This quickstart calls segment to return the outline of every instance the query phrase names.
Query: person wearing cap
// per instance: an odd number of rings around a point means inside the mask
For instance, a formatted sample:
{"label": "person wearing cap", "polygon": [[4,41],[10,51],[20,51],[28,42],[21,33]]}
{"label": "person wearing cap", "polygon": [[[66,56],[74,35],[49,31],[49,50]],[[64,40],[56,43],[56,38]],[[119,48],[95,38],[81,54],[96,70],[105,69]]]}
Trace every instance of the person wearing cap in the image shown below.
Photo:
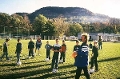
{"label": "person wearing cap", "polygon": [[3,44],[3,54],[0,59],[1,61],[3,57],[6,56],[6,60],[9,60],[8,53],[8,43],[9,39],[7,38]]}
{"label": "person wearing cap", "polygon": [[[94,47],[93,45],[92,52],[91,63],[90,72],[91,70],[94,71],[94,69],[93,68],[95,64],[95,71],[98,71],[98,65],[97,61],[98,55],[98,50],[97,41],[94,41]],[[92,73],[91,71],[90,73]]]}
{"label": "person wearing cap", "polygon": [[60,54],[61,52],[60,57],[60,61],[61,63],[65,62],[65,58],[66,46],[64,39],[62,42],[61,49]]}
{"label": "person wearing cap", "polygon": [[36,43],[35,54],[37,49],[38,51],[38,55],[40,55],[40,49],[42,45],[41,37],[38,37]]}
{"label": "person wearing cap", "polygon": [[82,35],[81,39],[83,43],[81,45],[77,51],[76,50],[76,54],[77,54],[75,58],[75,63],[73,64],[77,67],[76,72],[75,79],[79,79],[81,75],[82,69],[84,72],[84,74],[87,79],[90,79],[90,75],[88,71],[88,65],[89,61],[88,58],[89,54],[88,56],[89,52],[89,48],[87,42],[87,35]]}

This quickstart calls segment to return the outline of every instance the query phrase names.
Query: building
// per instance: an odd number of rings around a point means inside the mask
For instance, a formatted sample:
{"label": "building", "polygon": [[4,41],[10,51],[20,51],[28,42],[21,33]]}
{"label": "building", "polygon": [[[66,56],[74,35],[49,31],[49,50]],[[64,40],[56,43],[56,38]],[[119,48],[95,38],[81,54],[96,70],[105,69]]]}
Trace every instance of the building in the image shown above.
{"label": "building", "polygon": [[[112,42],[116,41],[120,41],[120,34],[116,34],[112,33],[111,34],[107,33],[89,33],[88,37],[89,35],[89,41],[92,41],[100,39],[98,38],[101,37],[102,41],[106,42],[110,41],[114,41]],[[81,39],[81,35],[83,34],[79,33],[78,34],[78,39]]]}

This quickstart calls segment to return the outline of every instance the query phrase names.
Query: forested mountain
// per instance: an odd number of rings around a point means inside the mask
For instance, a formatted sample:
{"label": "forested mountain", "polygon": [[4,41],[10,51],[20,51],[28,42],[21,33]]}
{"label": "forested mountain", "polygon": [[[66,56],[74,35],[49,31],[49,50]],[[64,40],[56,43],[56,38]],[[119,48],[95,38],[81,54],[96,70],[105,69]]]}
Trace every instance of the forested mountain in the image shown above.
{"label": "forested mountain", "polygon": [[99,14],[94,13],[84,8],[76,7],[45,7],[41,8],[30,14],[24,13],[16,13],[23,16],[26,15],[28,16],[31,22],[35,19],[35,17],[39,15],[40,14],[42,14],[48,18],[52,19],[53,18],[59,17],[60,16],[66,18],[66,21],[73,22],[93,22],[91,23],[98,22],[109,22],[111,18],[110,17],[105,15]]}
{"label": "forested mountain", "polygon": [[93,22],[91,23],[96,22],[109,22],[110,18],[111,17],[105,16],[107,15],[96,14],[84,8],[76,7],[44,7],[42,8],[41,8],[30,14],[25,13],[21,14],[23,13],[18,13],[16,14],[22,15],[22,16],[26,14],[26,16],[27,14],[29,18],[32,22],[34,19],[34,18],[40,14],[42,14],[48,18],[55,18],[59,16],[61,16],[68,19],[65,19],[70,22]]}
{"label": "forested mountain", "polygon": [[[33,34],[50,35],[50,36],[54,35],[56,36],[60,36],[64,35],[64,34],[69,36],[71,35],[75,35],[75,36],[80,32],[84,32],[93,33],[97,32],[108,33],[120,33],[120,19],[116,18],[112,18],[106,15],[101,14],[97,14],[90,11],[84,8],[76,7],[44,7],[42,8],[41,8],[32,13],[15,13],[11,15],[4,13],[0,13],[0,29],[1,33],[6,32],[2,29],[4,29],[8,32],[6,33],[26,34],[28,35]],[[9,30],[10,29],[12,30]]]}

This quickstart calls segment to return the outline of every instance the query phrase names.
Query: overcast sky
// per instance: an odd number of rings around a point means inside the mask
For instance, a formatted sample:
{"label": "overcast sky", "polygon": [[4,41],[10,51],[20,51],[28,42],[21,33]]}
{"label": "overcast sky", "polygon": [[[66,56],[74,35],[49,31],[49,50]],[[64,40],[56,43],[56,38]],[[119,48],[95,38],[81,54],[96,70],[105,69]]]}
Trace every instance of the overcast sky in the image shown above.
{"label": "overcast sky", "polygon": [[38,9],[43,8],[41,7],[52,6],[68,7],[82,7],[87,9],[95,13],[98,13],[107,15],[111,17],[113,17],[120,18],[120,0],[0,0],[0,12],[9,13],[7,14],[12,14],[18,12],[24,12],[31,13]]}

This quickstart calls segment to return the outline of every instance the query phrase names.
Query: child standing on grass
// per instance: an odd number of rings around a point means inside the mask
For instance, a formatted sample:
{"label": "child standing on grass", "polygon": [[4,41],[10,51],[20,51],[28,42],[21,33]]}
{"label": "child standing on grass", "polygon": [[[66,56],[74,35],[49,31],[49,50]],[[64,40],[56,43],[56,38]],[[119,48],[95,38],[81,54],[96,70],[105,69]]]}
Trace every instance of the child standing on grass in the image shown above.
{"label": "child standing on grass", "polygon": [[38,55],[40,55],[40,49],[42,45],[41,37],[38,37],[37,42],[36,40],[36,45],[35,52],[35,54],[37,49],[38,51]]}
{"label": "child standing on grass", "polygon": [[89,48],[92,49],[92,47],[93,47],[91,42],[90,41]]}
{"label": "child standing on grass", "polygon": [[83,70],[84,71],[84,75],[85,75],[87,79],[90,79],[90,76],[88,72],[88,66],[87,68],[89,61],[88,60],[88,56],[89,48],[87,44],[87,35],[82,35],[82,39],[81,37],[83,43],[82,44],[79,48],[78,52],[77,50],[76,52],[75,65],[77,68],[76,72],[75,79],[79,79],[81,75],[81,71]]}
{"label": "child standing on grass", "polygon": [[76,44],[73,49],[73,53],[74,52],[78,51],[80,47],[79,42],[80,41],[76,40]]}
{"label": "child standing on grass", "polygon": [[60,63],[65,62],[65,58],[66,46],[65,41],[63,39],[61,49],[60,54],[61,52],[60,58],[60,62],[62,62]]}
{"label": "child standing on grass", "polygon": [[31,37],[30,40],[28,44],[29,54],[29,59],[31,56],[34,57],[34,50],[33,52],[34,48],[34,43]]}
{"label": "child standing on grass", "polygon": [[50,50],[52,47],[49,43],[49,41],[45,42],[48,44],[45,45],[46,53],[46,61],[50,60]]}
{"label": "child standing on grass", "polygon": [[77,41],[76,39],[76,45],[74,47],[73,51],[78,51],[80,46],[79,43],[78,39]]}
{"label": "child standing on grass", "polygon": [[15,53],[17,57],[17,65],[20,65],[21,63],[20,59],[20,55],[22,50],[22,43],[21,43],[19,38],[18,37],[17,42],[18,42],[16,46],[16,50]]}
{"label": "child standing on grass", "polygon": [[[90,71],[93,71],[94,71],[93,66],[94,68],[94,63],[95,65],[95,72],[99,71],[98,70],[98,62],[97,64],[98,51],[97,41],[94,41],[94,45],[92,51],[91,64]],[[89,72],[91,73],[93,72]]]}
{"label": "child standing on grass", "polygon": [[55,40],[56,42],[55,46],[54,44],[53,47],[54,54],[53,55],[52,62],[51,66],[52,72],[56,73],[58,68],[58,64],[59,56],[59,52],[61,48],[62,47],[58,44],[59,40],[57,39]]}
{"label": "child standing on grass", "polygon": [[76,53],[79,49],[80,45],[79,46],[79,42],[80,41],[76,40],[76,44],[73,49],[73,52],[72,57],[74,57],[75,59]]}
{"label": "child standing on grass", "polygon": [[6,60],[9,60],[8,53],[8,43],[9,39],[7,38],[4,43],[3,46],[3,54],[0,59],[2,62],[2,58],[6,55]]}
{"label": "child standing on grass", "polygon": [[101,36],[99,36],[98,45],[99,45],[99,49],[102,49],[102,40]]}

